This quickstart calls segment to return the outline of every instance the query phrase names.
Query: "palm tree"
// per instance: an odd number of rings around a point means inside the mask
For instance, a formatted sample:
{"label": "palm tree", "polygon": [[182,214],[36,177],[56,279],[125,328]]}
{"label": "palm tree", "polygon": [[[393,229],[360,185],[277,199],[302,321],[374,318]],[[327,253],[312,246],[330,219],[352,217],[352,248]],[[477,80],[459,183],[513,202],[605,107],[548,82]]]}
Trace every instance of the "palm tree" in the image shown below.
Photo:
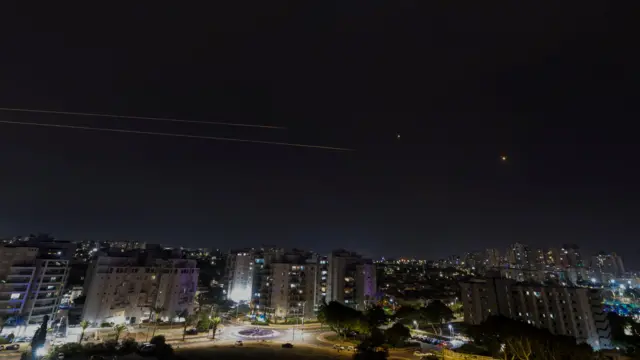
{"label": "palm tree", "polygon": [[85,330],[89,327],[89,322],[85,320],[84,320],[80,322],[80,326],[82,330],[81,333],[80,337],[79,344],[81,344],[84,337]]}
{"label": "palm tree", "polygon": [[152,337],[155,336],[155,333],[157,329],[158,323],[158,315],[164,312],[166,310],[162,307],[152,307],[151,310],[154,314],[154,329],[152,335]]}
{"label": "palm tree", "polygon": [[115,332],[115,342],[117,343],[123,331],[127,329],[126,325],[122,324],[121,324],[114,326],[113,329]]}
{"label": "palm tree", "polygon": [[221,318],[219,317],[215,317],[211,320],[212,332],[212,340],[215,340],[215,337],[218,325],[221,323]]}
{"label": "palm tree", "polygon": [[187,327],[193,324],[197,318],[197,315],[193,314],[189,314],[187,310],[186,309],[181,312],[179,316],[184,318],[185,320],[183,326],[183,339],[181,340],[185,341]]}

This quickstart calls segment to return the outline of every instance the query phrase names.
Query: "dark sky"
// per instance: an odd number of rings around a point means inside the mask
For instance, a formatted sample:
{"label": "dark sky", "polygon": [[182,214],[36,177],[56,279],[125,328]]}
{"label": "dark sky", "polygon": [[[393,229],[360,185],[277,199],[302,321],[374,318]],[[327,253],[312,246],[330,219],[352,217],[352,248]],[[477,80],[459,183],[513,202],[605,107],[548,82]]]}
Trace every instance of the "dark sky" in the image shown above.
{"label": "dark sky", "polygon": [[[629,10],[604,2],[569,4],[397,1],[324,1],[314,6],[299,1],[228,5],[216,1],[206,9],[174,3],[169,8],[131,2],[125,7],[41,7],[37,13],[16,8],[11,21],[4,21],[0,65],[0,107],[44,109],[287,126],[287,131],[88,117],[0,112],[0,120],[90,126],[337,146],[357,149],[349,152],[0,124],[0,236],[47,232],[66,239],[129,239],[187,246],[233,247],[272,244],[325,251],[342,246],[371,255],[434,258],[522,241],[538,247],[577,243],[589,251],[612,250],[623,254],[629,263],[639,263],[639,216],[638,59]],[[508,164],[499,161],[502,154],[509,156]]]}

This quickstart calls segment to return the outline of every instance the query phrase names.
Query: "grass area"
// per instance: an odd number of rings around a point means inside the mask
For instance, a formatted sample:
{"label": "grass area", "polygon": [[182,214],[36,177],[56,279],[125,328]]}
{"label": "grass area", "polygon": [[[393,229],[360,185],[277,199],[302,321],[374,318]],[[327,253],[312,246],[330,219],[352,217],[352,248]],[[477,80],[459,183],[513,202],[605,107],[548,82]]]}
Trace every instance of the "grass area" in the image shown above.
{"label": "grass area", "polygon": [[289,360],[304,359],[315,360],[346,359],[345,355],[337,353],[333,351],[300,345],[296,345],[291,349],[284,349],[278,346],[258,346],[246,345],[242,347],[224,346],[191,349],[187,348],[176,350],[176,356],[182,359],[197,360],[209,360],[214,358],[218,360],[251,359],[278,359]]}
{"label": "grass area", "polygon": [[325,337],[326,340],[333,342],[338,342],[351,344],[356,345],[360,344],[360,341],[349,338],[345,339],[341,336],[336,335],[338,334],[333,334]]}

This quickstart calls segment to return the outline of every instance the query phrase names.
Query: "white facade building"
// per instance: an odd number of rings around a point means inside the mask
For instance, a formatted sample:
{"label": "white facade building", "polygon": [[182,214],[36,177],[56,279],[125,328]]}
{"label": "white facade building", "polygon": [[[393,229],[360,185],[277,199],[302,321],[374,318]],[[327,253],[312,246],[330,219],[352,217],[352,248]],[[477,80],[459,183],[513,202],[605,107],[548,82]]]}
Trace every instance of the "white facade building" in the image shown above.
{"label": "white facade building", "polygon": [[152,308],[159,307],[165,310],[159,315],[164,318],[172,318],[184,310],[192,312],[198,281],[198,271],[195,260],[177,259],[170,259],[166,260],[158,259],[142,261],[136,257],[121,257],[99,256],[89,265],[85,282],[84,291],[86,298],[83,310],[83,319],[92,323],[112,322],[119,323],[139,323],[144,319],[151,318]]}
{"label": "white facade building", "polygon": [[507,279],[491,278],[490,279],[474,280],[460,284],[464,311],[464,321],[469,324],[476,325],[486,320],[489,316],[498,315],[525,322],[539,328],[547,329],[553,334],[575,337],[578,343],[587,343],[597,350],[611,347],[611,336],[608,321],[602,307],[601,293],[597,290],[586,288],[552,286],[518,283]]}
{"label": "white facade building", "polygon": [[227,258],[225,273],[226,275],[226,281],[225,288],[227,292],[227,298],[237,302],[249,302],[252,297],[254,270],[254,264],[256,255],[254,249],[244,249],[246,250],[231,251]]}

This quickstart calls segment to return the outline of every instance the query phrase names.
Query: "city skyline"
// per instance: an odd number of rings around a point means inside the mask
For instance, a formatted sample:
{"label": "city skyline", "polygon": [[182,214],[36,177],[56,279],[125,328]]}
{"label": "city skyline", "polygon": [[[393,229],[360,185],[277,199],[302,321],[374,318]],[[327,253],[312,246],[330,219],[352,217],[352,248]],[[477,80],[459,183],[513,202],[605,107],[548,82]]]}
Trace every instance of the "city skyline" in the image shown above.
{"label": "city skyline", "polygon": [[[437,259],[467,251],[504,247],[516,241],[540,248],[575,242],[591,254],[601,250],[621,252],[632,269],[640,264],[637,242],[640,232],[635,216],[640,200],[636,190],[640,173],[634,165],[639,148],[634,129],[635,106],[633,77],[624,72],[636,64],[625,50],[632,39],[603,6],[582,5],[579,17],[572,6],[563,3],[551,10],[526,4],[501,12],[488,4],[462,16],[458,9],[442,4],[424,11],[391,5],[383,11],[364,11],[350,4],[319,10],[303,3],[289,12],[283,8],[249,9],[229,5],[212,5],[196,12],[173,8],[111,10],[89,16],[81,10],[53,8],[33,16],[33,21],[8,21],[16,40],[6,45],[4,65],[0,70],[0,107],[193,120],[189,123],[57,114],[0,112],[0,135],[0,235],[9,236],[43,231],[64,239],[132,240],[195,247],[253,246],[277,244],[326,252],[336,248],[352,248],[369,257],[408,256]],[[355,151],[339,151],[142,134],[131,131],[338,147]],[[25,126],[15,122],[116,129],[125,133]],[[203,121],[286,127],[282,129],[208,126]],[[114,29],[112,19],[124,17]]]}

